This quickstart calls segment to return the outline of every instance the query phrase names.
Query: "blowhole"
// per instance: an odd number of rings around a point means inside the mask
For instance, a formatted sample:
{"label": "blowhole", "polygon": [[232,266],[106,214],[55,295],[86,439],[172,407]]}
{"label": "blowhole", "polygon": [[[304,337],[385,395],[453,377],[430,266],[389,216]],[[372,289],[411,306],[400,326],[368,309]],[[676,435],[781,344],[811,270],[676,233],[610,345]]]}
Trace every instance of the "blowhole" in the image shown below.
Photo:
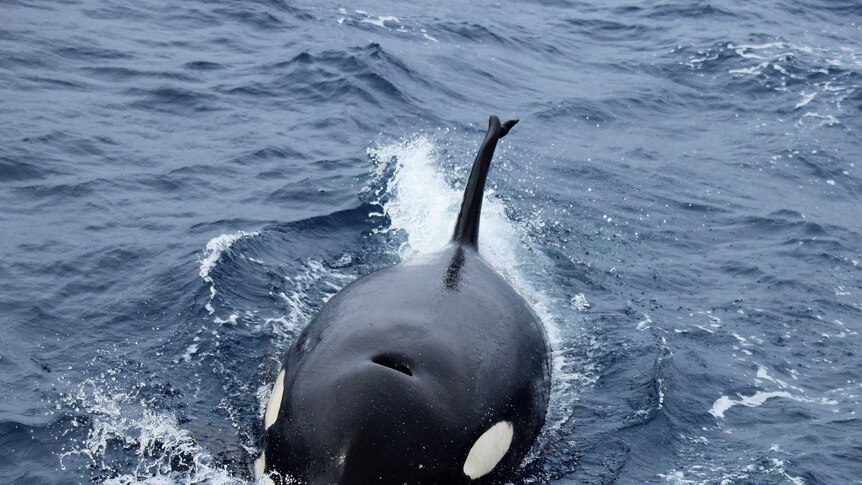
{"label": "blowhole", "polygon": [[402,373],[411,377],[413,374],[409,367],[404,364],[391,359],[391,358],[384,356],[377,356],[371,360],[376,364],[389,368]]}

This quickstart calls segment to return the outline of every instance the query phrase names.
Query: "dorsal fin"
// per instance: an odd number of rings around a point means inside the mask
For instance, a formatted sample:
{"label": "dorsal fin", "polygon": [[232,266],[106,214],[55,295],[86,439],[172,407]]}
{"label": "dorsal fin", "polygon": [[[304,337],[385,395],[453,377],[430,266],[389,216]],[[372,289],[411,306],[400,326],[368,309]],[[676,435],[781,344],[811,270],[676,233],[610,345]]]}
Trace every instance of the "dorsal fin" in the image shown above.
{"label": "dorsal fin", "polygon": [[518,120],[510,120],[502,124],[497,116],[492,115],[489,120],[488,132],[476,156],[466,187],[452,240],[453,242],[475,248],[478,246],[478,239],[479,225],[484,191],[486,179],[498,140],[506,135],[513,126],[517,124]]}

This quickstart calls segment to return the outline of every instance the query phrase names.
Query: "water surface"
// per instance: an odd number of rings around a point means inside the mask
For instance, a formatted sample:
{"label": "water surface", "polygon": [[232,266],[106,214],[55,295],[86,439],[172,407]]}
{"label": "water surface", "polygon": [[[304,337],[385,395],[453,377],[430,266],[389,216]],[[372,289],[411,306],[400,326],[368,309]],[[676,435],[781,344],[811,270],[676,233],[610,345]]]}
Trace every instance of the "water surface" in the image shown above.
{"label": "water surface", "polygon": [[0,385],[0,482],[33,484],[248,483],[259,445],[261,411],[285,349],[328,297],[361,274],[433,251],[448,241],[466,175],[491,113],[523,119],[498,148],[480,236],[483,254],[533,303],[554,338],[554,395],[547,426],[516,484],[678,483],[683,484],[861,483],[862,426],[860,422],[862,295],[860,199],[862,195],[862,7],[855,1],[545,1],[449,3],[226,1],[152,2],[11,0],[0,4]]}

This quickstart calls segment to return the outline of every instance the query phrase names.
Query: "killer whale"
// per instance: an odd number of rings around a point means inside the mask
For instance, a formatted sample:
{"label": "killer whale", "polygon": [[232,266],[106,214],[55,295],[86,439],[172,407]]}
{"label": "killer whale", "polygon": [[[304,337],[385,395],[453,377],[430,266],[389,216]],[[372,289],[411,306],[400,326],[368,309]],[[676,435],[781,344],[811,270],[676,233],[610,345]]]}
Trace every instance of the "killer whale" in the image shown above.
{"label": "killer whale", "polygon": [[483,142],[474,161],[450,245],[438,252],[368,274],[348,285],[327,302],[288,350],[264,414],[264,450],[255,463],[255,475],[272,484],[302,483],[312,485],[423,484],[499,484],[509,480],[531,448],[544,423],[550,391],[550,352],[546,333],[539,319],[522,297],[483,260],[478,250],[479,226],[485,182],[498,140],[507,135],[518,120],[503,123],[493,115]]}

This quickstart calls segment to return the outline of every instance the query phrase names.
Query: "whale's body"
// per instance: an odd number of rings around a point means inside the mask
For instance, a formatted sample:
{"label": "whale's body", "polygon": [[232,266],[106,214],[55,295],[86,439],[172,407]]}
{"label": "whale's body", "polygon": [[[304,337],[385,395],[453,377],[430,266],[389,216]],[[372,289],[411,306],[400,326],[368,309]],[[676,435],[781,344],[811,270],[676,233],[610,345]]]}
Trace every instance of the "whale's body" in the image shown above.
{"label": "whale's body", "polygon": [[477,249],[478,223],[484,182],[495,145],[515,122],[502,125],[492,116],[488,135],[474,165],[452,243],[441,251],[366,275],[345,287],[328,302],[292,345],[275,385],[265,416],[265,451],[257,463],[257,473],[276,483],[363,485],[370,484],[499,484],[510,478],[531,447],[544,422],[548,402],[550,374],[548,342],[542,324],[521,296],[481,258]]}

